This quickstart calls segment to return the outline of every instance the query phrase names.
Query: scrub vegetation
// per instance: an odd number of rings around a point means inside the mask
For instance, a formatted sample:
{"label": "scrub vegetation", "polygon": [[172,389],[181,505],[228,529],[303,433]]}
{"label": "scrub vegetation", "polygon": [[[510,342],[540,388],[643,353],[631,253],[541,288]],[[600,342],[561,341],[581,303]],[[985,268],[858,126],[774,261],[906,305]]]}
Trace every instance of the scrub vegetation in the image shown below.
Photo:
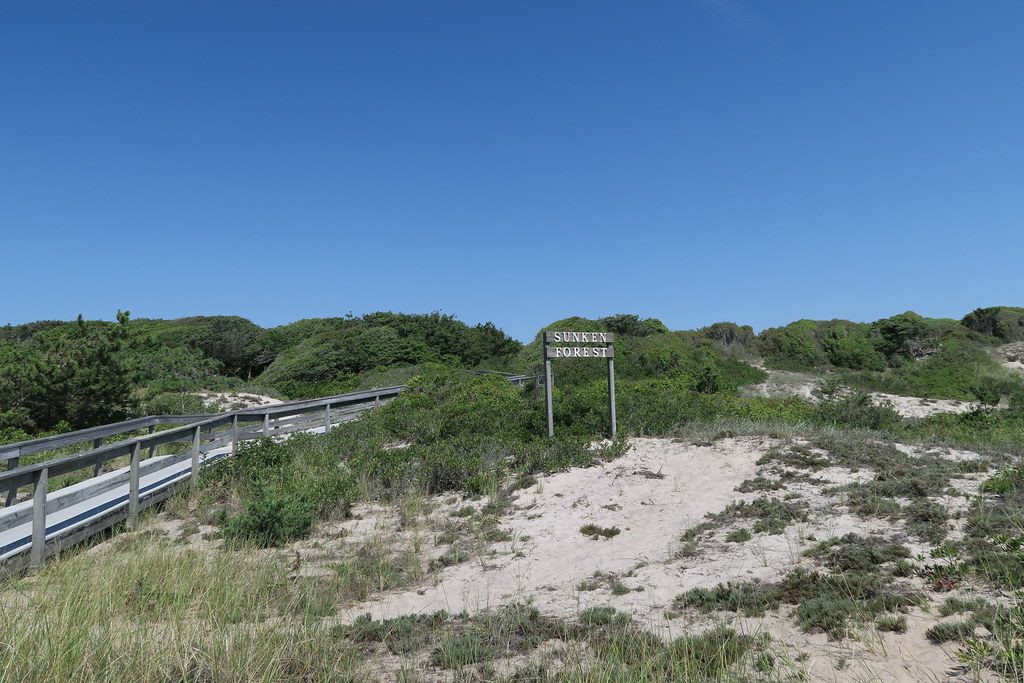
{"label": "scrub vegetation", "polygon": [[[467,326],[447,316],[390,314],[308,321],[266,330],[238,318],[52,323],[0,328],[0,427],[6,440],[104,422],[170,406],[202,389],[249,389],[289,399],[403,382],[408,388],[395,399],[323,435],[297,434],[284,441],[261,440],[202,472],[199,488],[176,494],[161,513],[189,533],[165,534],[157,520],[90,549],[68,552],[32,575],[8,578],[0,588],[0,680],[208,680],[293,681],[434,679],[536,681],[787,680],[807,673],[781,642],[742,627],[738,619],[784,619],[800,632],[836,640],[913,637],[944,646],[970,670],[1019,680],[1024,671],[1022,590],[1024,586],[1024,381],[995,354],[1001,344],[1019,340],[1021,309],[979,309],[960,322],[903,314],[872,323],[802,321],[756,334],[748,327],[723,322],[695,331],[671,332],[660,321],[630,315],[558,321],[544,329],[615,332],[620,440],[608,441],[605,366],[597,360],[556,364],[555,401],[556,440],[546,439],[543,390],[473,370],[538,374],[542,333],[523,346],[491,325]],[[802,542],[791,567],[773,576],[674,589],[660,610],[700,626],[665,637],[632,617],[626,601],[645,594],[643,559],[630,572],[596,573],[573,583],[579,594],[611,601],[553,617],[534,606],[528,594],[474,613],[431,612],[383,619],[350,613],[380,595],[423,587],[470,566],[486,572],[497,545],[512,555],[528,553],[530,540],[506,523],[519,495],[541,496],[552,474],[608,466],[642,436],[680,439],[698,448],[753,435],[764,442],[731,499],[690,529],[667,529],[680,571],[707,560],[706,550],[754,554],[773,543]],[[615,519],[616,505],[602,501],[602,518],[572,525],[570,534],[593,551],[624,547],[640,530]],[[970,411],[907,419],[867,392],[977,401]],[[344,550],[326,561],[314,560],[323,538],[370,509],[389,510],[392,528],[344,540]],[[746,393],[780,368],[820,379],[813,400]],[[843,513],[863,522],[864,530],[828,537],[806,533],[825,514]],[[659,482],[664,477],[653,467],[628,473]]]}

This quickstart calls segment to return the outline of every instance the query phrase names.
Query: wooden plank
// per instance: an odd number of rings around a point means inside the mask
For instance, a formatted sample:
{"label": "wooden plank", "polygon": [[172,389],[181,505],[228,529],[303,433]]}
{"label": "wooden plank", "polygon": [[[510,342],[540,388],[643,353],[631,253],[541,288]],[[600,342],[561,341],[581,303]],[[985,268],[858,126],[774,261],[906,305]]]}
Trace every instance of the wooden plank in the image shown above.
{"label": "wooden plank", "polygon": [[137,442],[134,446],[132,451],[129,474],[129,489],[128,516],[129,526],[134,527],[138,520],[139,508],[140,471],[140,460],[141,444]]}
{"label": "wooden plank", "polygon": [[614,358],[614,349],[610,347],[563,346],[546,346],[545,351],[546,359],[579,358]]}
{"label": "wooden plank", "polygon": [[[20,456],[58,449],[97,439],[147,428],[156,425],[187,425],[221,416],[203,415],[188,415],[184,416],[148,416],[111,424],[88,428],[64,434],[56,435],[0,446],[0,461]],[[272,413],[305,407],[321,407],[328,402],[338,405],[356,402],[373,400],[375,396],[392,396],[398,394],[405,386],[395,386],[340,395],[318,399],[306,399],[269,406],[236,411],[242,421],[248,421],[247,415],[255,411],[259,416],[268,411]],[[229,418],[232,413],[227,413],[222,415]]]}
{"label": "wooden plank", "polygon": [[46,530],[46,500],[48,481],[48,473],[46,469],[42,469],[37,475],[34,487],[33,500],[31,556],[30,564],[34,567],[41,566],[44,558]]}
{"label": "wooden plank", "polygon": [[202,426],[196,426],[190,451],[191,463],[191,482],[193,486],[197,485],[199,480],[200,458],[202,430]]}
{"label": "wooden plank", "polygon": [[613,343],[614,339],[614,334],[609,332],[589,332],[567,331],[545,331],[544,336],[545,344],[576,344],[580,343],[587,344],[598,344]]}
{"label": "wooden plank", "polygon": [[617,435],[617,420],[616,409],[615,386],[614,363],[613,358],[608,358],[608,384],[609,406],[611,437],[614,441]]}

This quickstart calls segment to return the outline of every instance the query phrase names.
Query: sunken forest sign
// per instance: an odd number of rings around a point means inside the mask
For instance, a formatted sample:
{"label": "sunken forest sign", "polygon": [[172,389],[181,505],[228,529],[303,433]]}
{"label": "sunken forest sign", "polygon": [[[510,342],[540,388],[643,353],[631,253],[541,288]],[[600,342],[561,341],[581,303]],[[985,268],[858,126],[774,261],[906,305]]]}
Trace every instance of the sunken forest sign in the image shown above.
{"label": "sunken forest sign", "polygon": [[603,358],[607,360],[608,372],[608,386],[610,429],[611,439],[616,437],[616,421],[613,334],[605,332],[546,331],[544,335],[544,369],[548,438],[554,437],[553,415],[553,377],[551,360],[556,359],[584,359]]}

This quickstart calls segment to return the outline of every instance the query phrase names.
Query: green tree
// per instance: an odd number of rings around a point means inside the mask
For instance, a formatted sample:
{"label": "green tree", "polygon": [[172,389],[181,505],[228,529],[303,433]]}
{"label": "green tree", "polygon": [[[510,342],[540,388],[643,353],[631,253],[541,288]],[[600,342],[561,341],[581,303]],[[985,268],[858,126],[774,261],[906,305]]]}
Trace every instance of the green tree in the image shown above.
{"label": "green tree", "polygon": [[28,406],[31,419],[37,428],[48,429],[66,420],[74,429],[127,419],[137,411],[137,402],[133,395],[133,378],[125,363],[124,354],[130,343],[129,313],[118,311],[116,324],[84,321],[80,315],[74,325],[51,329],[35,336],[33,342],[39,355],[30,379],[33,384]]}

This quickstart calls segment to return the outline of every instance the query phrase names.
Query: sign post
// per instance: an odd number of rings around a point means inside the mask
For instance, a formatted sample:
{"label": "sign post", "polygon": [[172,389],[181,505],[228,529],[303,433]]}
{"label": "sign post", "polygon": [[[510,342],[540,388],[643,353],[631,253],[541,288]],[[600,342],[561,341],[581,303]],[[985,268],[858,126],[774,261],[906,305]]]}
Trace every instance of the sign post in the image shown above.
{"label": "sign post", "polygon": [[607,358],[608,374],[608,389],[610,428],[611,438],[616,438],[617,433],[615,395],[613,333],[597,332],[547,331],[544,335],[544,370],[548,439],[554,438],[553,413],[553,384],[552,359],[567,358]]}

